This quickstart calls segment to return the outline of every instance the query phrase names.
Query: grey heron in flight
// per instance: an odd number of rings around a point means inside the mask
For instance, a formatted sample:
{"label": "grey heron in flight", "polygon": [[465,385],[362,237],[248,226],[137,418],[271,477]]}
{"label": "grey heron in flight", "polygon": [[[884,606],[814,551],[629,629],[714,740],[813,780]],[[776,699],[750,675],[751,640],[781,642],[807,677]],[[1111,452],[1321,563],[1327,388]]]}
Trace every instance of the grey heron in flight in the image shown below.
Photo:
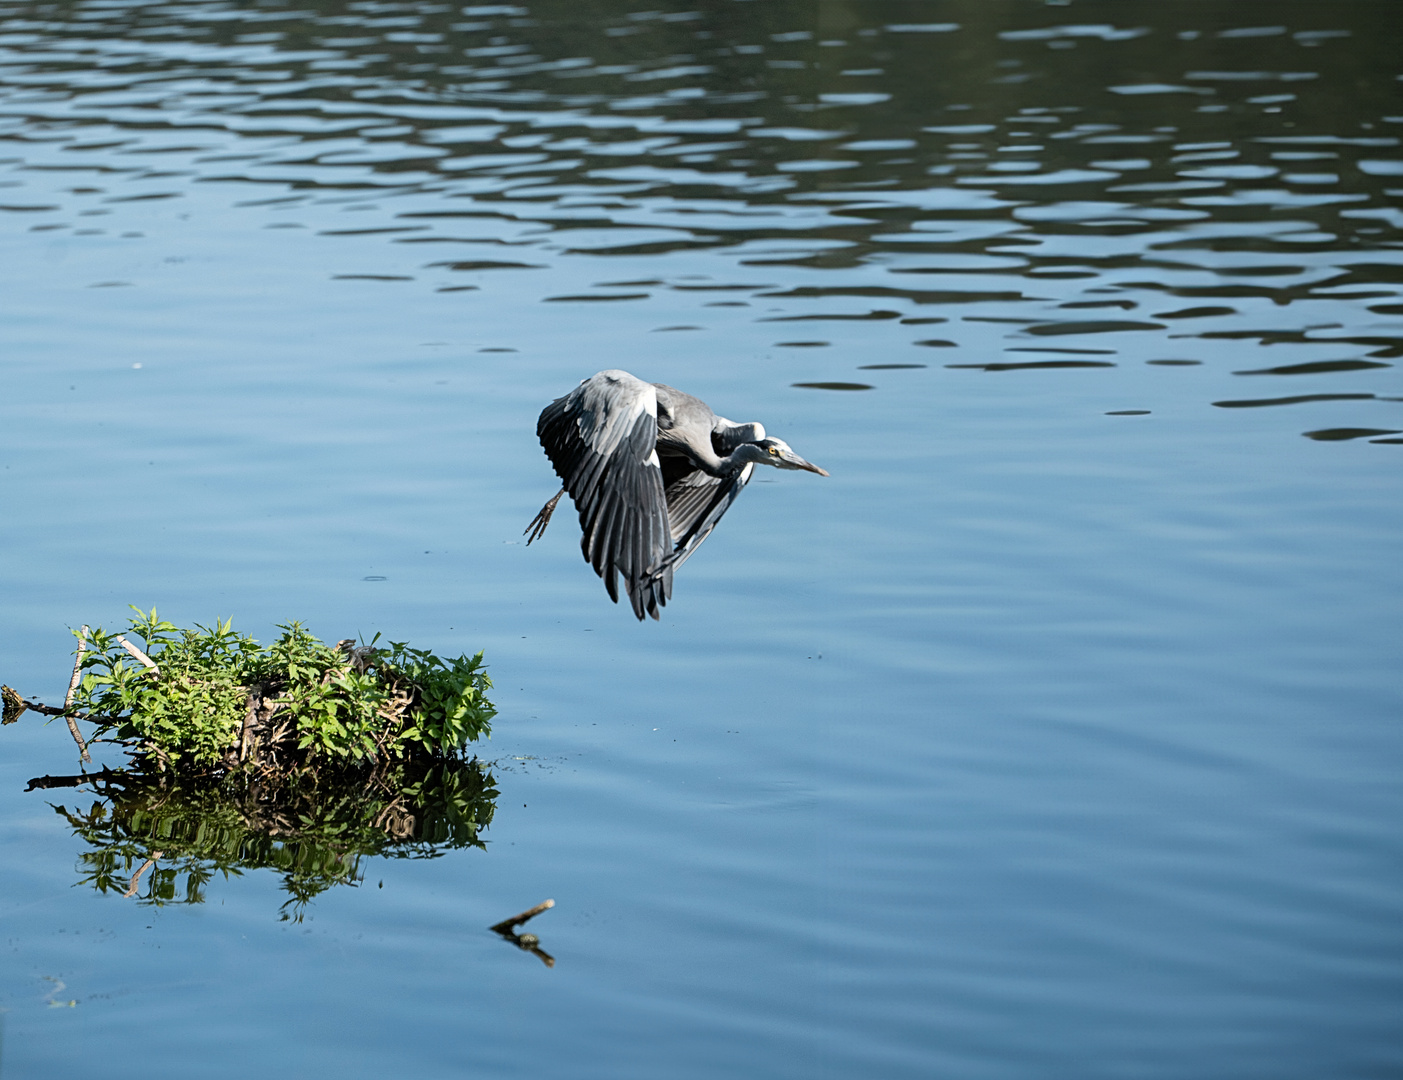
{"label": "grey heron in flight", "polygon": [[603,580],[612,601],[619,600],[616,576],[621,577],[635,616],[656,618],[671,595],[673,573],[712,532],[750,479],[756,463],[828,475],[826,471],[796,455],[783,440],[767,436],[760,423],[738,424],[717,415],[703,401],[665,385],[645,382],[622,370],[603,370],[543,409],[536,427],[540,442],[564,485],[527,527],[528,545],[544,532],[561,497],[568,491],[578,509],[584,557]]}

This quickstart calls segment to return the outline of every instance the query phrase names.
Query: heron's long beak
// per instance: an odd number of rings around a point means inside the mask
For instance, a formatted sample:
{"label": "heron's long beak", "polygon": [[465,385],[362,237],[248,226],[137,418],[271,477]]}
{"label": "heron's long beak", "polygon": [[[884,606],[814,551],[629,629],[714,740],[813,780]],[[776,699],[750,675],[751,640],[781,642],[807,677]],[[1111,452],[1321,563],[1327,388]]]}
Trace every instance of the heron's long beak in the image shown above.
{"label": "heron's long beak", "polygon": [[788,451],[781,451],[781,458],[790,468],[800,469],[812,472],[825,477],[830,475],[827,471]]}

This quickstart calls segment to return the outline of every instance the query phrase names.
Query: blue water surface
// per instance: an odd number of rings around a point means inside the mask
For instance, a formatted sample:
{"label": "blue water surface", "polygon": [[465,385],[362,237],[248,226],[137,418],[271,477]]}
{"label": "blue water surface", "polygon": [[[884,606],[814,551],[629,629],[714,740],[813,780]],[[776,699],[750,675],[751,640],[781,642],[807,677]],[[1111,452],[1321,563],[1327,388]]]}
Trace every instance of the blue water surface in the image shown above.
{"label": "blue water surface", "polygon": [[[500,716],[481,753],[501,790],[485,849],[362,863],[357,886],[330,889],[289,920],[276,873],[214,878],[202,903],[154,903],[78,885],[81,844],[53,805],[86,806],[92,795],[24,790],[28,778],[76,770],[67,733],[30,713],[0,733],[1,1070],[12,1076],[297,1073],[434,1077],[1384,1077],[1403,1070],[1403,605],[1403,452],[1400,29],[1387,3],[799,2],[434,4],[0,1],[0,677],[26,695],[62,700],[77,625],[122,626],[134,602],[182,625],[225,617],[266,642],[291,618],[328,640],[377,634],[452,655],[485,650]],[[569,507],[529,550],[521,531],[557,485],[533,432],[542,405],[610,366],[685,389],[736,421],[758,420],[833,475],[761,474],[683,571],[660,622],[637,623],[582,562]],[[557,906],[531,923],[553,968],[486,929],[549,896]]]}

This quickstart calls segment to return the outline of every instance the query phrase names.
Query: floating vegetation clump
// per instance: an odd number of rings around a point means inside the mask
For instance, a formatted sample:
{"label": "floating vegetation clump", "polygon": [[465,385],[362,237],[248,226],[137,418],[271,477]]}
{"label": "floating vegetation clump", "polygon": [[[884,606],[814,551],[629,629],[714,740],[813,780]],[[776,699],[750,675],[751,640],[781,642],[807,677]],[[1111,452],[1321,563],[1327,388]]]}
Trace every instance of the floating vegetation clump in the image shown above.
{"label": "floating vegetation clump", "polygon": [[[26,709],[65,718],[85,761],[88,742],[119,743],[145,767],[191,774],[243,773],[268,779],[333,765],[457,757],[468,743],[488,733],[495,710],[485,695],[491,684],[479,655],[446,660],[398,641],[377,649],[375,640],[359,647],[351,639],[325,645],[296,622],[281,626],[282,635],[268,647],[232,629],[229,620],[185,630],[134,607],[137,614],[124,635],[82,627],[70,691],[62,708],[25,700],[6,686],[4,723],[13,722]],[[91,739],[83,740],[76,720],[97,725]]]}

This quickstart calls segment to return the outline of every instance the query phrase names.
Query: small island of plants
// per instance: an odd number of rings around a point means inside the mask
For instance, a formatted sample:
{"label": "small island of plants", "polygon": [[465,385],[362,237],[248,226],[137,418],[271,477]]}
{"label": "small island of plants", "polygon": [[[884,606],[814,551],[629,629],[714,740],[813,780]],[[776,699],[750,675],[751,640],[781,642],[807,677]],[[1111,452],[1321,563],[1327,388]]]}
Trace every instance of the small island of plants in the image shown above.
{"label": "small island of plants", "polygon": [[[120,744],[140,767],[189,775],[281,777],[321,767],[460,756],[467,744],[488,733],[495,710],[485,693],[492,686],[479,655],[447,660],[400,642],[357,644],[349,639],[326,645],[296,622],[280,626],[281,635],[266,647],[222,621],[185,630],[134,607],[137,614],[123,634],[85,627],[74,632],[79,642],[72,680],[63,707],[28,700],[4,686],[4,723],[13,723],[26,710],[64,717],[85,761],[89,744],[100,742]],[[86,740],[76,724],[80,719],[96,726]]]}

